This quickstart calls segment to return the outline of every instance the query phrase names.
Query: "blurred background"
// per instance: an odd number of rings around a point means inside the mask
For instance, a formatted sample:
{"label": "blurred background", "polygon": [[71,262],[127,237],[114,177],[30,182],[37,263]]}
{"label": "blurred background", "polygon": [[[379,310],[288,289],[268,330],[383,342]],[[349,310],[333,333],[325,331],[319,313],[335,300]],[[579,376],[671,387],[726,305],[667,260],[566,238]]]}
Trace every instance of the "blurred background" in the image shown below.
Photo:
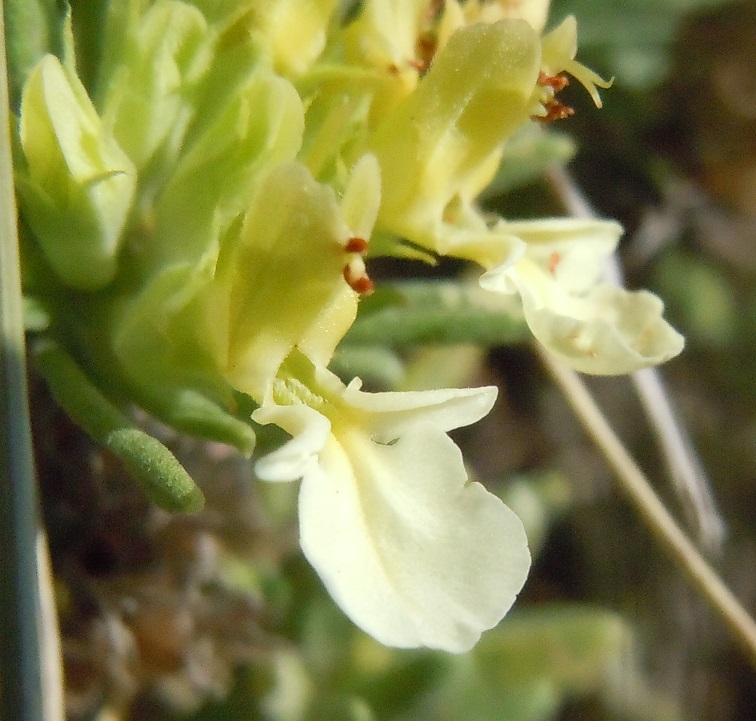
{"label": "blurred background", "polygon": [[[457,436],[473,473],[524,516],[536,561],[516,610],[467,657],[383,649],[353,628],[334,606],[299,553],[295,524],[296,488],[255,484],[250,464],[222,446],[187,440],[161,428],[152,428],[178,455],[206,492],[208,507],[199,516],[169,516],[149,506],[115,461],[96,448],[57,410],[42,384],[32,379],[35,440],[63,634],[69,719],[78,720],[156,719],[309,721],[388,720],[447,721],[542,720],[748,721],[756,708],[756,678],[753,667],[625,501],[607,467],[528,347],[517,343],[483,355],[470,348],[443,347],[402,353],[417,379],[452,367],[448,383],[489,381],[503,388],[492,416]],[[699,453],[728,533],[711,560],[746,607],[756,611],[756,208],[756,3],[718,0],[554,0],[551,24],[571,13],[578,17],[579,60],[615,81],[598,112],[580,87],[569,87],[561,95],[577,112],[552,128],[574,140],[576,151],[568,169],[601,216],[618,219],[627,228],[620,255],[630,287],[648,287],[665,299],[669,319],[688,339],[684,354],[660,369],[675,406]],[[602,407],[677,518],[685,517],[629,379],[593,379],[590,384]],[[563,213],[548,179],[529,180],[486,202],[508,218]],[[401,274],[401,268],[376,268],[376,274]]]}

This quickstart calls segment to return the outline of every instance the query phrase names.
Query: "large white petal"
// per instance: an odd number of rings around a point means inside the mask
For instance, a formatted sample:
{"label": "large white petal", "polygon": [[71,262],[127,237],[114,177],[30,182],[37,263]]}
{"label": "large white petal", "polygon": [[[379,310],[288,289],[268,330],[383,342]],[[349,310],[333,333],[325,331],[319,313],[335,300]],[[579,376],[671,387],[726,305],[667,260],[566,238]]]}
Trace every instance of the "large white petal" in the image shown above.
{"label": "large white petal", "polygon": [[521,521],[496,497],[476,483],[468,484],[460,451],[443,432],[431,424],[418,424],[391,445],[378,445],[357,428],[335,428],[320,456],[320,464],[306,472],[300,492],[300,532],[303,551],[340,607],[360,627],[386,645],[401,647],[425,646],[455,652],[468,651],[483,631],[494,626],[510,608],[525,580],[531,562]]}

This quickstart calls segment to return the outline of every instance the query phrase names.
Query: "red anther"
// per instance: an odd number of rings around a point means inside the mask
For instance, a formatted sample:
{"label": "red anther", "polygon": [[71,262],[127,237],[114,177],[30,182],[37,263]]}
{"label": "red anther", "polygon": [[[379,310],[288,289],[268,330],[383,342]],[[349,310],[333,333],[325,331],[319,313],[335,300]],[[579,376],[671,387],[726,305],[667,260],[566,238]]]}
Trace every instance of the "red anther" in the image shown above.
{"label": "red anther", "polygon": [[556,120],[562,120],[574,115],[574,109],[554,99],[552,99],[544,104],[547,114],[544,116],[533,116],[534,119],[544,123],[552,122]]}
{"label": "red anther", "polygon": [[374,289],[374,285],[367,275],[363,272],[355,275],[351,266],[348,263],[343,270],[343,276],[348,285],[356,292],[361,295],[368,295],[372,293]]}
{"label": "red anther", "polygon": [[537,84],[544,87],[551,87],[556,92],[558,92],[565,88],[569,83],[568,77],[562,75],[550,75],[542,71],[540,71],[537,81]]}
{"label": "red anther", "polygon": [[410,67],[419,72],[421,72],[425,70],[427,66],[426,60],[421,59],[414,59],[409,62]]}
{"label": "red anther", "polygon": [[551,274],[555,274],[556,270],[561,258],[560,254],[555,251],[551,253],[549,260],[548,269]]}
{"label": "red anther", "polygon": [[363,253],[367,250],[368,246],[368,242],[364,239],[360,237],[355,236],[348,239],[345,248],[346,252],[351,253]]}
{"label": "red anther", "polygon": [[356,281],[350,286],[359,294],[365,296],[372,294],[374,290],[374,286],[371,280],[365,275],[363,275],[356,279]]}

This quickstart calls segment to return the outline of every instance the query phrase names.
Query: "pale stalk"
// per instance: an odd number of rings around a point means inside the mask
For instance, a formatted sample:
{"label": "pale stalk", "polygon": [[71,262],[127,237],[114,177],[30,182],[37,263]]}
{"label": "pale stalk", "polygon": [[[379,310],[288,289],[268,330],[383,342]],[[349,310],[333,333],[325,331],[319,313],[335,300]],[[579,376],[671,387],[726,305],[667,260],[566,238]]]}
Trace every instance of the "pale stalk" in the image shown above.
{"label": "pale stalk", "polygon": [[[660,373],[655,367],[634,372],[631,376],[635,389],[660,445],[669,476],[689,521],[694,528],[700,544],[708,552],[715,555],[721,551],[726,534],[725,524],[718,510],[708,479],[688,436],[675,414]],[[575,217],[597,218],[597,214],[570,176],[563,168],[554,168],[549,174],[549,180],[555,192],[568,212]],[[608,280],[619,285],[623,285],[622,271],[616,255],[611,255],[605,269]]]}
{"label": "pale stalk", "polygon": [[36,559],[37,499],[31,448],[25,364],[19,264],[10,134],[10,122],[4,30],[4,7],[0,1],[0,549],[0,717],[11,721],[39,721],[42,717],[42,693]]}
{"label": "pale stalk", "polygon": [[750,656],[752,662],[756,667],[756,623],[680,528],[656,494],[648,480],[615,434],[577,373],[576,373],[538,347],[538,352],[544,364],[564,393],[569,403],[586,430],[616,474],[622,487],[644,520],[697,588],[726,623],[733,635]]}
{"label": "pale stalk", "polygon": [[41,530],[31,440],[28,400],[18,243],[11,146],[5,34],[5,6],[0,0],[0,718],[16,721],[63,721],[64,717],[60,647],[51,573],[44,534]]}
{"label": "pale stalk", "polygon": [[65,704],[61,641],[51,563],[45,531],[40,528],[37,534],[36,550],[39,591],[39,597],[41,664],[44,721],[65,721]]}

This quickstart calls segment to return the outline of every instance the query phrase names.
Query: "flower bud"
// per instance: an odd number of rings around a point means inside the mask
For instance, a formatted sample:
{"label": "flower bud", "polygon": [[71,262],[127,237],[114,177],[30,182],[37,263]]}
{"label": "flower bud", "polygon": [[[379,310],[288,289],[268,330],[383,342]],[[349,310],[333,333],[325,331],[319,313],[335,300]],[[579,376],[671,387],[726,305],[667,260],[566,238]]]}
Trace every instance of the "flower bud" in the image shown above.
{"label": "flower bud", "polygon": [[65,283],[81,290],[95,290],[108,284],[116,273],[118,249],[136,186],[136,174],[133,164],[105,128],[79,79],[65,71],[56,57],[47,54],[31,74],[23,91],[20,122],[20,139],[26,165],[17,178],[22,213],[55,271]]}

